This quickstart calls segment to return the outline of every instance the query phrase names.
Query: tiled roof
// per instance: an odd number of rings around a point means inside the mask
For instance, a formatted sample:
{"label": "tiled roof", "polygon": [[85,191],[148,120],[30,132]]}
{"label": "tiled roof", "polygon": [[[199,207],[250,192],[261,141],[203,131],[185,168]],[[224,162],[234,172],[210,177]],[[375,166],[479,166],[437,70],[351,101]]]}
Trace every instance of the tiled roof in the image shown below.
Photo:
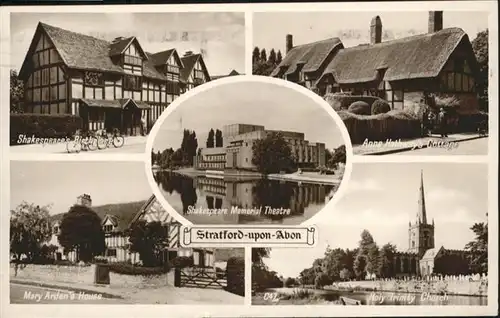
{"label": "tiled roof", "polygon": [[[199,60],[202,65],[202,67],[206,69],[203,59],[201,54],[189,54],[191,55],[183,56],[181,59],[184,66],[185,67],[181,69],[180,74],[180,78],[182,82],[187,82],[191,73],[192,73],[193,69],[196,64],[197,60],[198,62]],[[210,76],[209,76],[206,71],[206,75],[208,79],[209,80],[210,80]]]}

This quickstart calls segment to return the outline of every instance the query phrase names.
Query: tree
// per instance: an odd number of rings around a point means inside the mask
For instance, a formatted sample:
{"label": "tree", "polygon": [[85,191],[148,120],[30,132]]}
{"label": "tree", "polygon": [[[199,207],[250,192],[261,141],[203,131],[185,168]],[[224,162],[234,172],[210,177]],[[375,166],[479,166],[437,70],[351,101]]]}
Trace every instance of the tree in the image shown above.
{"label": "tree", "polygon": [[352,275],[351,271],[349,269],[345,268],[344,268],[339,272],[340,280],[345,281],[347,281],[351,279]]}
{"label": "tree", "polygon": [[355,275],[358,280],[363,280],[366,275],[366,267],[367,263],[366,256],[362,254],[358,253],[354,261],[354,267],[353,265],[354,273]]}
{"label": "tree", "polygon": [[293,287],[296,283],[295,279],[290,277],[289,277],[285,280],[284,285],[286,287]]}
{"label": "tree", "polygon": [[260,61],[260,49],[257,47],[255,47],[252,53],[252,60],[253,64],[259,63]]}
{"label": "tree", "polygon": [[390,278],[395,276],[394,267],[394,257],[396,253],[396,247],[388,242],[387,244],[383,245],[380,251],[379,258],[378,271],[377,269],[378,276],[385,278]]}
{"label": "tree", "polygon": [[260,55],[260,61],[262,62],[266,62],[267,60],[267,55],[266,50],[264,47],[262,50],[261,48]]}
{"label": "tree", "polygon": [[145,220],[140,220],[131,227],[128,232],[131,251],[139,253],[142,262],[144,266],[151,267],[158,266],[161,262],[161,254],[168,237],[167,228],[157,221],[147,223]]}
{"label": "tree", "polygon": [[325,286],[331,284],[331,281],[328,276],[324,273],[317,273],[314,283],[316,289],[321,289]]}
{"label": "tree", "polygon": [[68,212],[63,215],[60,227],[60,233],[58,237],[59,244],[63,247],[65,251],[76,251],[78,260],[86,262],[91,261],[96,255],[100,255],[104,252],[106,247],[105,242],[105,234],[102,228],[100,217],[89,207],[82,205],[74,205]]}
{"label": "tree", "polygon": [[263,139],[256,140],[252,146],[253,154],[252,162],[260,172],[265,174],[278,173],[281,171],[285,171],[289,172],[294,171],[296,165],[293,158],[290,147],[283,137],[281,133],[277,132],[271,132]]}
{"label": "tree", "polygon": [[487,223],[475,223],[470,229],[474,232],[475,236],[476,236],[474,240],[466,244],[465,248],[469,253],[469,267],[473,272],[486,273],[488,272],[488,227]]}
{"label": "tree", "polygon": [[489,56],[488,41],[489,33],[487,29],[478,33],[476,37],[472,42],[473,49],[478,65],[478,75],[476,83],[476,87],[478,94],[480,106],[483,111],[488,111],[488,88],[489,66],[488,62]]}
{"label": "tree", "polygon": [[354,264],[354,269],[355,275],[359,278],[363,278],[367,272],[371,273],[375,273],[378,268],[378,248],[372,236],[367,230],[363,230],[361,234],[361,239],[359,243],[359,247]]}
{"label": "tree", "polygon": [[279,49],[277,53],[276,64],[279,65],[282,61],[282,54],[280,50]]}
{"label": "tree", "polygon": [[42,248],[42,244],[50,240],[52,233],[49,214],[50,206],[40,206],[23,202],[13,210],[11,210],[10,223],[10,251],[13,255],[15,259],[19,261],[23,254],[31,263],[40,253]]}
{"label": "tree", "polygon": [[330,160],[329,165],[335,167],[340,163],[346,164],[346,150],[345,145],[342,145],[335,149],[332,155]]}
{"label": "tree", "polygon": [[271,250],[270,248],[252,248],[252,262],[253,266],[261,267],[265,267],[265,265],[263,261],[264,258],[268,258],[270,254]]}
{"label": "tree", "polygon": [[13,113],[23,113],[24,89],[24,81],[19,80],[17,71],[11,69],[10,74],[10,111]]}
{"label": "tree", "polygon": [[276,60],[277,58],[276,53],[274,49],[271,49],[268,59],[268,63],[272,65],[276,65]]}
{"label": "tree", "polygon": [[316,274],[315,270],[311,267],[303,270],[300,272],[299,277],[300,283],[303,285],[314,285],[315,281]]}
{"label": "tree", "polygon": [[181,143],[182,159],[182,163],[185,165],[193,165],[193,159],[196,154],[196,152],[198,145],[196,135],[197,134],[193,131],[188,130],[184,129],[183,139]]}
{"label": "tree", "polygon": [[213,148],[214,146],[214,138],[215,134],[213,129],[209,129],[211,130],[209,131],[206,143],[206,147],[209,148]]}
{"label": "tree", "polygon": [[341,270],[347,266],[343,262],[345,259],[345,250],[338,248],[331,250],[327,249],[324,260],[322,264],[323,266],[323,270],[328,276],[328,277],[334,281],[340,280],[340,274]]}
{"label": "tree", "polygon": [[223,142],[222,131],[218,129],[217,129],[215,133],[215,147],[221,147],[223,146]]}

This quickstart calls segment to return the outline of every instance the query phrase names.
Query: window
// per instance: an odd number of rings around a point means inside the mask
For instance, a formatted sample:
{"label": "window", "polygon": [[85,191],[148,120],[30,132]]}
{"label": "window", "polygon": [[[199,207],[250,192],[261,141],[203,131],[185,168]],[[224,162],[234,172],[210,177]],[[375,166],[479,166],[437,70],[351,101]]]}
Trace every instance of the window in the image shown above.
{"label": "window", "polygon": [[173,65],[169,64],[167,66],[167,72],[170,73],[179,73],[180,71],[179,67],[177,65]]}
{"label": "window", "polygon": [[111,257],[115,257],[117,256],[117,252],[116,249],[107,249],[106,252],[106,256]]}
{"label": "window", "polygon": [[124,81],[123,83],[124,89],[133,90],[138,90],[140,91],[142,87],[142,81],[141,77],[130,75],[125,75],[124,77]]}
{"label": "window", "polygon": [[124,64],[126,64],[142,66],[142,59],[139,57],[134,56],[130,55],[124,55]]}
{"label": "window", "polygon": [[107,233],[111,232],[113,229],[113,225],[104,225],[103,228],[104,232]]}

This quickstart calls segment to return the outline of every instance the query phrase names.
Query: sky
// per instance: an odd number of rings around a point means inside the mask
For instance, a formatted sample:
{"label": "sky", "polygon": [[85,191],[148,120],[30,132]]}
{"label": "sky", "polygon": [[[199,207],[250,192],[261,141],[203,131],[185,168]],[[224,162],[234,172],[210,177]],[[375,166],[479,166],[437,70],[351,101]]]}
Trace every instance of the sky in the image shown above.
{"label": "sky", "polygon": [[[189,13],[183,13],[15,13],[11,14],[11,64],[14,69],[19,70],[21,66],[33,37],[37,24],[41,22],[75,32],[81,33],[110,41],[119,36],[136,36],[145,51],[153,53],[175,48],[181,56],[187,51],[199,52],[202,48],[206,50],[205,61],[210,75],[226,75],[234,69],[240,73],[244,73],[245,42],[244,23],[244,13],[221,12]],[[182,37],[187,33],[187,39]]]}
{"label": "sky", "polygon": [[[358,244],[361,232],[365,229],[369,231],[379,246],[389,243],[396,245],[399,251],[405,251],[408,247],[408,223],[416,219],[421,170],[423,170],[424,185],[428,222],[435,221],[435,246],[451,249],[463,249],[466,244],[475,238],[470,228],[476,222],[485,222],[488,209],[488,200],[487,195],[488,177],[487,164],[458,163],[354,163],[351,180],[347,180],[346,191],[338,203],[333,207],[319,211],[318,219],[319,244],[313,248],[305,248],[300,251],[301,257],[297,258],[297,250],[286,248],[272,248],[270,258],[264,259],[268,267],[286,277],[297,277],[302,270],[311,266],[314,260],[323,256],[328,244],[332,248],[355,248]],[[290,262],[291,257],[294,261]]]}
{"label": "sky", "polygon": [[[280,50],[285,54],[285,36],[292,33],[294,45],[298,45],[326,39],[333,37],[339,37],[343,43],[344,47],[348,47],[370,42],[369,32],[371,19],[376,15],[380,16],[383,27],[383,33],[387,31],[382,41],[419,34],[427,33],[428,11],[421,12],[309,12],[305,13],[299,12],[277,12],[255,13],[253,19],[253,45],[262,48]],[[469,35],[469,39],[473,40],[478,32],[485,30],[488,26],[488,12],[454,11],[445,11],[443,15],[443,27],[460,27]]]}
{"label": "sky", "polygon": [[11,185],[10,189],[11,195],[11,209],[15,209],[22,201],[42,206],[51,204],[50,214],[66,213],[76,200],[79,195],[87,194],[91,196],[93,206],[117,203],[125,203],[146,200],[152,195],[152,191],[148,183],[143,162],[131,162],[67,161],[11,161]]}
{"label": "sky", "polygon": [[177,107],[162,123],[153,145],[154,151],[167,149],[171,147],[175,149],[180,147],[184,129],[195,130],[199,147],[204,147],[210,129],[221,129],[225,125],[239,123],[245,124],[262,125],[267,129],[303,132],[307,141],[325,143],[327,148],[332,149],[344,144],[340,130],[326,110],[309,97],[289,88],[268,83],[254,82],[238,82],[217,86],[192,96]]}

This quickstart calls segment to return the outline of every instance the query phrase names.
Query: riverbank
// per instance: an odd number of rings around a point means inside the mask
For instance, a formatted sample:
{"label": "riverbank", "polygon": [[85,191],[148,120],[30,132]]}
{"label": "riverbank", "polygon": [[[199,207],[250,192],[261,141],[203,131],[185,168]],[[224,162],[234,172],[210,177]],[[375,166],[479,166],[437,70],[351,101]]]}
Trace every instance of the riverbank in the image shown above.
{"label": "riverbank", "polygon": [[[172,169],[157,169],[153,171],[166,171],[193,178],[198,177],[206,177],[230,179],[258,180],[266,177],[265,175],[257,172],[238,170],[226,170],[222,171],[212,170],[214,171],[206,170],[198,170],[191,167],[184,167],[186,168]],[[339,185],[343,176],[331,175],[322,175],[318,173],[310,172],[304,172],[300,174],[296,172],[297,173],[283,174],[271,174],[267,175],[267,178],[271,180],[299,182],[324,184]]]}
{"label": "riverbank", "polygon": [[331,301],[327,300],[323,295],[325,292],[320,290],[297,288],[277,288],[264,292],[259,292],[252,296],[252,305],[343,305],[339,300]]}

